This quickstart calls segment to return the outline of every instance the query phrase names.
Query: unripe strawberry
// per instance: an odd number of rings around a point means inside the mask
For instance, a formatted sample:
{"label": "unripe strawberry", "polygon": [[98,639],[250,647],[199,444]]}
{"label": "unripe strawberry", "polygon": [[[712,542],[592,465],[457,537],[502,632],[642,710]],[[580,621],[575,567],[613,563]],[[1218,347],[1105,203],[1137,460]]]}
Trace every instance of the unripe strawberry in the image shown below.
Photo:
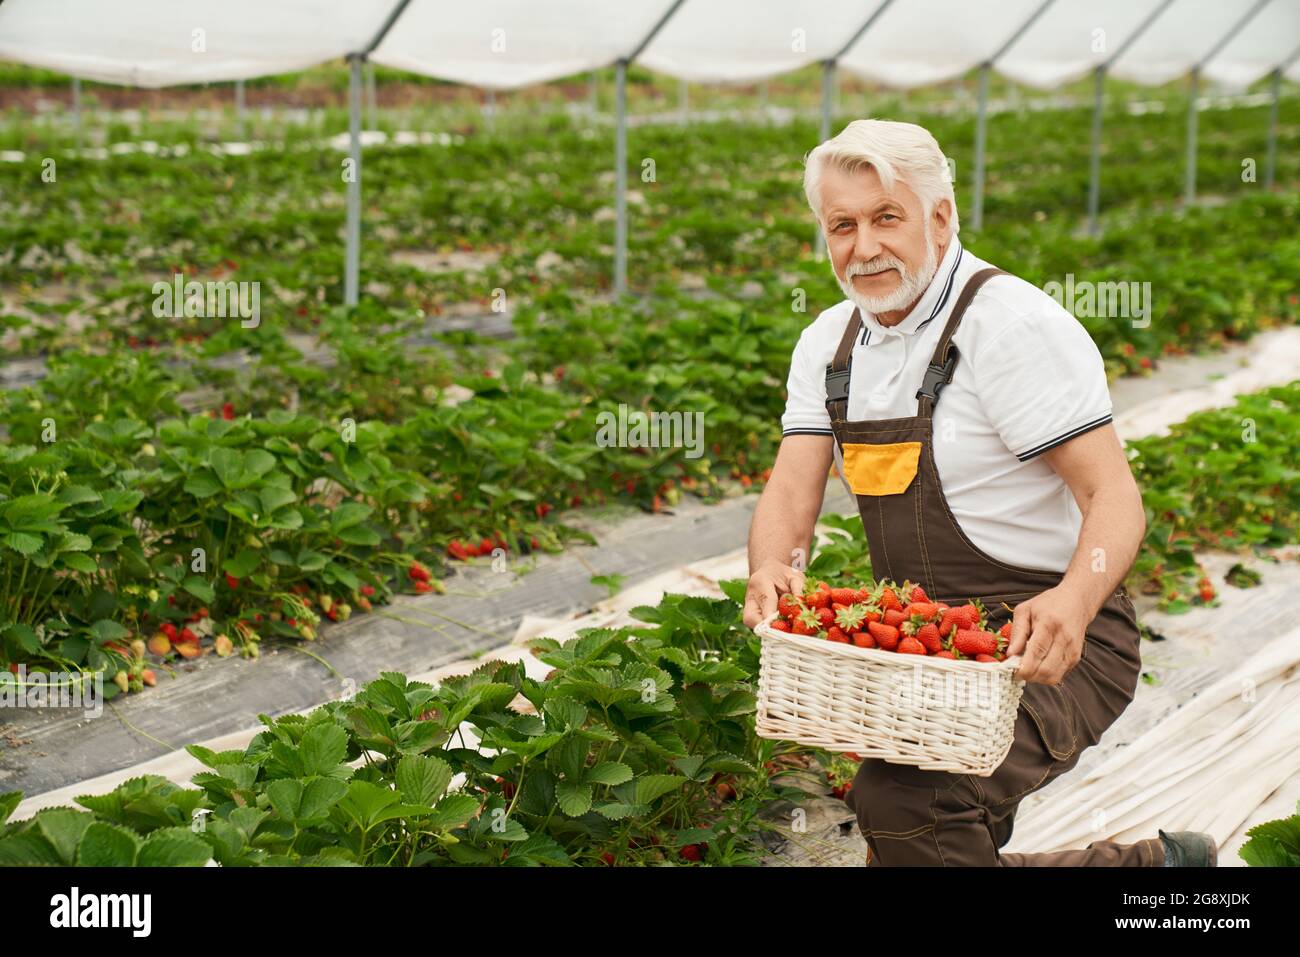
{"label": "unripe strawberry", "polygon": [[223,658],[231,655],[233,651],[233,643],[229,637],[223,633],[214,638],[213,649],[218,656]]}
{"label": "unripe strawberry", "polygon": [[198,643],[183,642],[175,646],[175,650],[184,658],[191,660],[202,656],[203,650]]}
{"label": "unripe strawberry", "polygon": [[144,685],[152,687],[156,685],[156,675],[154,671],[146,668],[141,673],[141,679]]}
{"label": "unripe strawberry", "polygon": [[140,638],[136,638],[130,642],[131,651],[136,658],[142,658],[147,649],[146,642]]}
{"label": "unripe strawberry", "polygon": [[163,633],[159,633],[150,638],[146,646],[150,652],[160,657],[168,654],[171,650],[172,646],[167,636]]}
{"label": "unripe strawberry", "polygon": [[357,597],[357,607],[364,611],[368,612],[372,610],[372,605],[368,598],[364,596]]}
{"label": "unripe strawberry", "polygon": [[333,597],[326,593],[321,593],[318,597],[319,604],[322,610],[328,614],[333,606]]}
{"label": "unripe strawberry", "polygon": [[338,620],[346,621],[351,615],[352,611],[351,606],[346,603],[337,603],[334,610],[337,612]]}
{"label": "unripe strawberry", "polygon": [[123,670],[118,672],[113,676],[112,680],[124,694],[129,691],[129,679],[127,671]]}

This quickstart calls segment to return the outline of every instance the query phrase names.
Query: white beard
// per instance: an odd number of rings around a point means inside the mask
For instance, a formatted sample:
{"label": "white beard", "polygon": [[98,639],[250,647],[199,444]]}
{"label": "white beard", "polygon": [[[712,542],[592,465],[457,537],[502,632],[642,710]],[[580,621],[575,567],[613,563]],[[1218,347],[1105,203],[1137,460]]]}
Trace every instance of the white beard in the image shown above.
{"label": "white beard", "polygon": [[[933,279],[938,265],[931,239],[931,229],[927,219],[924,241],[926,248],[926,259],[916,272],[908,272],[902,262],[888,253],[868,262],[852,261],[847,265],[845,278],[835,277],[844,295],[862,311],[874,315],[903,309],[919,298]],[[877,297],[867,296],[857,291],[852,282],[853,276],[870,274],[889,268],[896,268],[901,276],[899,285],[893,293]]]}

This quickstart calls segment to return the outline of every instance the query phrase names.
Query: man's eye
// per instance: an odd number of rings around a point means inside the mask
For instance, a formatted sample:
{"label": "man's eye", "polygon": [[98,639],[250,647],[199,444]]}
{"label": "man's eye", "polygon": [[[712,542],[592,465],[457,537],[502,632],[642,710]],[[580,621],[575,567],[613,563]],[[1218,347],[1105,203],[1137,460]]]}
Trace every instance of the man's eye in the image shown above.
{"label": "man's eye", "polygon": [[899,219],[895,214],[885,213],[887,214],[882,214],[879,218],[883,220],[886,219]]}

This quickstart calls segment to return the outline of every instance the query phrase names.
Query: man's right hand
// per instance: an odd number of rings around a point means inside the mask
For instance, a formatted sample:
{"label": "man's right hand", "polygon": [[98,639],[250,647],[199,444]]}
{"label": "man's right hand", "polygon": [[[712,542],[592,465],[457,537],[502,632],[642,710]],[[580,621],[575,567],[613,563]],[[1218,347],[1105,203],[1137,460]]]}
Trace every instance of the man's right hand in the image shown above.
{"label": "man's right hand", "polygon": [[750,574],[743,612],[743,620],[746,627],[752,628],[776,611],[779,597],[787,593],[802,594],[805,580],[804,572],[780,562],[771,561]]}

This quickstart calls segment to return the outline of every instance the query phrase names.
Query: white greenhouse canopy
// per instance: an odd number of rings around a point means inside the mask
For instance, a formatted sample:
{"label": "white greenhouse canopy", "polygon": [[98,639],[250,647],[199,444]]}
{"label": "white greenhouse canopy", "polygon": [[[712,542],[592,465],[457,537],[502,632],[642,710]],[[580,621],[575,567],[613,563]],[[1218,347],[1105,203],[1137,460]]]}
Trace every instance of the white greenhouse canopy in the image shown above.
{"label": "white greenhouse canopy", "polygon": [[[293,71],[371,49],[371,61],[450,81],[494,90],[522,87],[605,66],[630,56],[668,12],[672,14],[636,59],[648,68],[693,82],[754,81],[832,58],[857,76],[889,86],[912,87],[949,80],[991,59],[1033,17],[1033,22],[991,66],[1020,84],[1046,89],[1080,77],[1105,61],[1153,11],[1166,6],[1152,26],[1108,68],[1113,76],[1145,84],[1163,84],[1201,65],[1204,79],[1245,86],[1282,67],[1287,78],[1300,81],[1300,0],[998,0],[679,0],[485,0],[467,5],[443,0],[192,0],[8,0],[0,6],[0,57],[92,80],[146,87],[234,80]],[[1253,16],[1207,63],[1201,61],[1237,22],[1258,6]],[[382,29],[397,9],[401,11],[385,34]]]}
{"label": "white greenhouse canopy", "polygon": [[349,142],[355,174],[347,184],[344,303],[355,306],[360,286],[362,65],[367,61],[485,90],[515,89],[613,65],[616,73],[614,290],[625,293],[628,247],[626,92],[627,67],[633,62],[688,82],[751,82],[816,64],[822,65],[821,139],[829,138],[836,70],[841,69],[874,83],[903,89],[948,81],[979,69],[970,225],[982,227],[989,75],[994,71],[1018,83],[1045,90],[1092,75],[1094,88],[1088,219],[1091,232],[1098,232],[1104,79],[1108,76],[1156,86],[1189,76],[1184,201],[1196,200],[1198,84],[1206,79],[1239,89],[1270,76],[1272,97],[1263,185],[1274,185],[1280,79],[1300,80],[1300,0],[816,0],[484,0],[466,5],[444,0],[39,0],[8,0],[0,5],[0,57],[74,76],[74,114],[78,116],[80,79],[144,87],[234,81],[242,110],[242,81],[347,58],[349,65]]}

